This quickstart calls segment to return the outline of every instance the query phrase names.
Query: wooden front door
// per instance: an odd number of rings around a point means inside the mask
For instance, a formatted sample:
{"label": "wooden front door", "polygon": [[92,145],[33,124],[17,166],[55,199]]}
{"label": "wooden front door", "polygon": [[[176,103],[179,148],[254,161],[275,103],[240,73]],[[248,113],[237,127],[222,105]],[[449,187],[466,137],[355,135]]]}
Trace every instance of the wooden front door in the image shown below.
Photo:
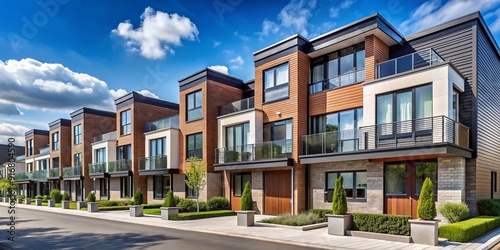
{"label": "wooden front door", "polygon": [[264,172],[264,214],[278,215],[279,214],[291,214],[291,170],[281,170],[279,171],[268,171]]}

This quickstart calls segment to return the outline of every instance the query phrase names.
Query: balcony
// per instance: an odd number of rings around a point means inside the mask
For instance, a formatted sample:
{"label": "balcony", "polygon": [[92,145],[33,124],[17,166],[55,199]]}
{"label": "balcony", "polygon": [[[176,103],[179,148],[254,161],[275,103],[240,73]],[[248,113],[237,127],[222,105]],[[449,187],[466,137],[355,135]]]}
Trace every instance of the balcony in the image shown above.
{"label": "balcony", "polygon": [[160,175],[165,174],[178,173],[178,169],[172,169],[168,168],[167,156],[165,155],[159,155],[157,156],[153,156],[141,158],[139,160],[139,175]]}
{"label": "balcony", "polygon": [[397,157],[424,155],[445,155],[454,156],[471,157],[471,151],[469,148],[469,128],[444,116],[436,116],[427,118],[375,125],[362,127],[358,130],[338,131],[303,136],[303,151],[300,157],[303,164],[335,161]]}
{"label": "balcony", "polygon": [[132,164],[131,160],[127,159],[119,159],[121,160],[112,161],[108,162],[108,172],[111,177],[113,177],[128,176],[130,171],[132,170]]}
{"label": "balcony", "polygon": [[365,72],[364,68],[359,70],[355,71],[323,80],[324,81],[315,82],[309,85],[309,93],[312,94],[341,87],[346,86],[365,81]]}
{"label": "balcony", "polygon": [[60,177],[60,168],[58,167],[54,168],[49,169],[49,174],[48,179],[59,179]]}
{"label": "balcony", "polygon": [[116,131],[111,131],[113,132],[110,132],[96,136],[95,138],[94,136],[94,142],[106,141],[111,140],[116,140],[117,136],[116,135]]}
{"label": "balcony", "polygon": [[39,154],[41,155],[45,154],[49,154],[50,153],[50,149],[49,145],[48,145],[44,147],[39,149]]}
{"label": "balcony", "polygon": [[444,59],[432,49],[427,49],[403,56],[387,61],[380,63],[376,64],[376,79],[381,78],[402,73],[427,66],[438,64],[445,61]]}
{"label": "balcony", "polygon": [[221,116],[229,114],[254,108],[254,97],[244,99],[240,100],[224,105],[219,106],[218,109],[218,116]]}
{"label": "balcony", "polygon": [[94,177],[99,177],[104,178],[104,176],[106,172],[106,162],[99,162],[97,163],[92,163],[88,164],[89,172],[89,176]]}
{"label": "balcony", "polygon": [[30,172],[26,172],[28,173],[19,173],[15,175],[15,180],[17,183],[21,182],[25,182],[30,180],[32,179],[32,175],[34,175]]}
{"label": "balcony", "polygon": [[80,166],[73,166],[69,167],[64,167],[63,170],[63,179],[66,180],[79,180],[81,179],[82,171],[82,167]]}
{"label": "balcony", "polygon": [[47,181],[48,175],[48,171],[46,170],[38,170],[33,172],[32,171],[32,176],[31,180],[43,182]]}
{"label": "balcony", "polygon": [[144,131],[145,133],[157,130],[171,128],[179,128],[179,116],[172,116],[163,119],[147,123],[144,126]]}

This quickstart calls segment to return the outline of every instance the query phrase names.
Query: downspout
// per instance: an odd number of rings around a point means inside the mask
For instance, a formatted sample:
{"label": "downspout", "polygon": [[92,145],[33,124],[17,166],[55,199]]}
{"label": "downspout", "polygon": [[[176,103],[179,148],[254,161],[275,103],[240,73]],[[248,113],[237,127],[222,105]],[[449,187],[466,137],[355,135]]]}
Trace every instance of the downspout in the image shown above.
{"label": "downspout", "polygon": [[294,204],[295,206],[294,199],[295,199],[294,194],[294,167],[292,167],[291,170],[291,202],[292,206],[291,213],[292,215],[296,214],[294,212]]}

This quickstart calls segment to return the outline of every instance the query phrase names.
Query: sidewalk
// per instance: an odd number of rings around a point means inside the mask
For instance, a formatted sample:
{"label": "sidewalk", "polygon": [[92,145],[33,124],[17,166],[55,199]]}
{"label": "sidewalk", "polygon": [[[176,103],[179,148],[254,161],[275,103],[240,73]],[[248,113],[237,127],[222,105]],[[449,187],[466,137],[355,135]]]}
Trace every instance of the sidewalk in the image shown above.
{"label": "sidewalk", "polygon": [[[186,221],[167,221],[161,220],[159,216],[129,217],[129,211],[115,211],[92,213],[86,211],[68,210],[43,206],[38,207],[31,205],[16,204],[19,208],[23,208],[65,214],[138,224],[167,228],[233,236],[305,246],[326,249],[406,249],[410,250],[431,249],[451,249],[455,250],[484,249],[489,249],[500,241],[500,228],[493,231],[488,234],[469,243],[448,243],[436,247],[417,244],[402,243],[380,240],[352,237],[335,236],[327,234],[327,228],[323,228],[307,231],[302,231],[285,228],[275,227],[269,227],[261,225],[253,227],[240,227],[236,226],[236,220],[235,216]],[[268,216],[260,215],[256,215],[256,222]],[[0,206],[7,207],[8,203],[0,203]]]}

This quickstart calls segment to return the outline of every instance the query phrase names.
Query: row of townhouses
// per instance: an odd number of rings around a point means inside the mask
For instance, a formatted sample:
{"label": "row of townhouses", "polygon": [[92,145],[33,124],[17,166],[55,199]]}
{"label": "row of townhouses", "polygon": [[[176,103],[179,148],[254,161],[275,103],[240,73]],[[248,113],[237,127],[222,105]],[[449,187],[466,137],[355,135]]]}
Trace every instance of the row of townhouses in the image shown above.
{"label": "row of townhouses", "polygon": [[207,167],[207,185],[200,194],[202,201],[218,195],[229,199],[233,210],[238,210],[244,184],[250,180],[256,211],[265,214],[295,213],[311,208],[330,208],[335,179],[343,175],[349,210],[415,216],[423,179],[429,177],[434,183],[437,202],[467,202],[475,214],[477,200],[491,197],[500,198],[497,188],[500,157],[498,150],[500,143],[500,95],[500,51],[481,15],[478,11],[409,36],[403,36],[378,13],[309,40],[299,35],[292,36],[254,53],[255,79],[246,81],[207,68],[179,80],[180,104],[149,98],[134,92],[115,100],[116,113],[84,108],[72,112],[70,120],[60,119],[50,123],[48,131],[33,130],[26,133],[26,172],[18,180],[27,195],[46,194],[54,187],[70,192],[73,200],[81,200],[94,189],[98,199],[129,199],[137,189],[144,190],[146,203],[162,202],[167,191],[172,189],[177,196],[190,198],[196,195],[185,185],[183,172],[189,167],[188,157],[198,156]]}

